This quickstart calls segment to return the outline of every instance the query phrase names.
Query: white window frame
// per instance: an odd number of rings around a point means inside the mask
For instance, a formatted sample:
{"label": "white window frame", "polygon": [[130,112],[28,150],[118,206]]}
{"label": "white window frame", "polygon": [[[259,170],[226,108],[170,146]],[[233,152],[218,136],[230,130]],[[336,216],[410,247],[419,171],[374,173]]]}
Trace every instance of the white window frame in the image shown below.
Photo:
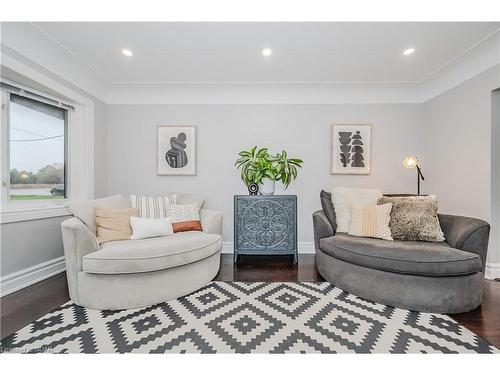
{"label": "white window frame", "polygon": [[[2,64],[12,70],[26,78],[39,84],[62,97],[73,105],[74,110],[68,111],[67,144],[67,187],[69,193],[65,200],[31,201],[9,201],[6,188],[2,186],[2,192],[0,204],[0,224],[6,223],[70,215],[64,204],[67,201],[92,199],[94,195],[94,102],[71,88],[32,68],[7,55],[3,55]],[[8,117],[8,103],[4,103],[7,97],[2,94],[2,104],[6,104],[6,108],[2,109],[0,141],[2,151],[1,160],[1,174],[2,178],[10,174],[8,147],[4,147],[8,141],[7,125]],[[16,83],[16,86],[43,96],[51,96],[37,90]],[[0,77],[4,81],[9,82],[8,78]]]}

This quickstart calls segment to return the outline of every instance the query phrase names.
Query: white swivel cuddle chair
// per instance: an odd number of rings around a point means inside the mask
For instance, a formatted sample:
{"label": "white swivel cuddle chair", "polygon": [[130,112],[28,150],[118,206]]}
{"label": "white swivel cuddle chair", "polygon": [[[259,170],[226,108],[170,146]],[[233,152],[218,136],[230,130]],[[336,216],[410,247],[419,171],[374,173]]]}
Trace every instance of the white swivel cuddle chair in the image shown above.
{"label": "white swivel cuddle chair", "polygon": [[[95,234],[94,206],[117,208],[131,207],[130,200],[118,195],[84,202],[69,203],[68,206],[75,216],[61,223],[69,292],[71,300],[78,305],[99,310],[117,310],[144,307],[167,301],[193,292],[208,284],[217,274],[220,266],[220,253],[222,246],[222,213],[201,208],[200,217],[203,231],[180,232],[170,236],[135,240],[113,241],[98,245]],[[177,204],[190,203],[200,201],[199,197],[187,194],[177,194]]]}

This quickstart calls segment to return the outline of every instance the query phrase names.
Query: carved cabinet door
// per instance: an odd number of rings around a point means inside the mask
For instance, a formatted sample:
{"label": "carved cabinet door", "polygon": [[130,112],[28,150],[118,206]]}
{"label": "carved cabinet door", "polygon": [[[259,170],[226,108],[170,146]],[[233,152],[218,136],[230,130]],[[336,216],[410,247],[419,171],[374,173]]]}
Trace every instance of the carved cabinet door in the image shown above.
{"label": "carved cabinet door", "polygon": [[262,255],[264,254],[281,255],[289,254],[294,255],[294,260],[296,260],[297,248],[297,221],[296,196],[283,195],[281,196],[235,196],[234,200],[235,262],[238,255]]}

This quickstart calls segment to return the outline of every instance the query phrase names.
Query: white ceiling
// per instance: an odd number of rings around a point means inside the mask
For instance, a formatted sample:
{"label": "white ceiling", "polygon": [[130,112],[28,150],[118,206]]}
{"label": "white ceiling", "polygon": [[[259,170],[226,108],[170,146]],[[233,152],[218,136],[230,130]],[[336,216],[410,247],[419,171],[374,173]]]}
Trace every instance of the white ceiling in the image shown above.
{"label": "white ceiling", "polygon": [[[210,83],[230,82],[234,83],[251,82],[421,82],[500,28],[500,23],[467,23],[463,22],[441,23],[188,23],[92,23],[34,23],[36,27],[77,57],[110,83]],[[272,48],[274,54],[266,59],[261,54],[261,49],[266,47]],[[130,48],[134,53],[134,57],[126,58],[120,52],[122,48]],[[417,49],[412,56],[403,56],[402,51],[409,47]]]}

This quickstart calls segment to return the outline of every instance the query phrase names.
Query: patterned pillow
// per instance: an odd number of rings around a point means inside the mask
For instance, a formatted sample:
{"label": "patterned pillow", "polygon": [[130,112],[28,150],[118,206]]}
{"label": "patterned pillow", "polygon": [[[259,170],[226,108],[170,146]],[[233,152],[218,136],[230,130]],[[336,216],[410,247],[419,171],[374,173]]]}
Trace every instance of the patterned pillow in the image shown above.
{"label": "patterned pillow", "polygon": [[139,217],[144,218],[163,218],[167,217],[167,206],[172,204],[176,204],[177,194],[165,195],[167,196],[152,197],[133,195],[130,196],[132,207],[139,209]]}
{"label": "patterned pillow", "polygon": [[437,214],[438,206],[437,201],[430,199],[413,199],[393,197],[383,197],[378,200],[378,205],[392,203],[393,207],[391,213],[390,227],[393,239],[413,241],[444,242],[444,235],[440,226]]}
{"label": "patterned pillow", "polygon": [[393,241],[389,225],[391,216],[392,203],[387,204],[381,205],[362,206],[360,205],[352,205],[350,211],[350,224],[348,234],[355,236],[376,238]]}
{"label": "patterned pillow", "polygon": [[171,218],[174,233],[178,232],[187,231],[193,230],[202,231],[202,229],[199,212],[203,203],[202,201],[198,202],[186,204],[182,204],[168,205],[166,208],[167,216]]}

